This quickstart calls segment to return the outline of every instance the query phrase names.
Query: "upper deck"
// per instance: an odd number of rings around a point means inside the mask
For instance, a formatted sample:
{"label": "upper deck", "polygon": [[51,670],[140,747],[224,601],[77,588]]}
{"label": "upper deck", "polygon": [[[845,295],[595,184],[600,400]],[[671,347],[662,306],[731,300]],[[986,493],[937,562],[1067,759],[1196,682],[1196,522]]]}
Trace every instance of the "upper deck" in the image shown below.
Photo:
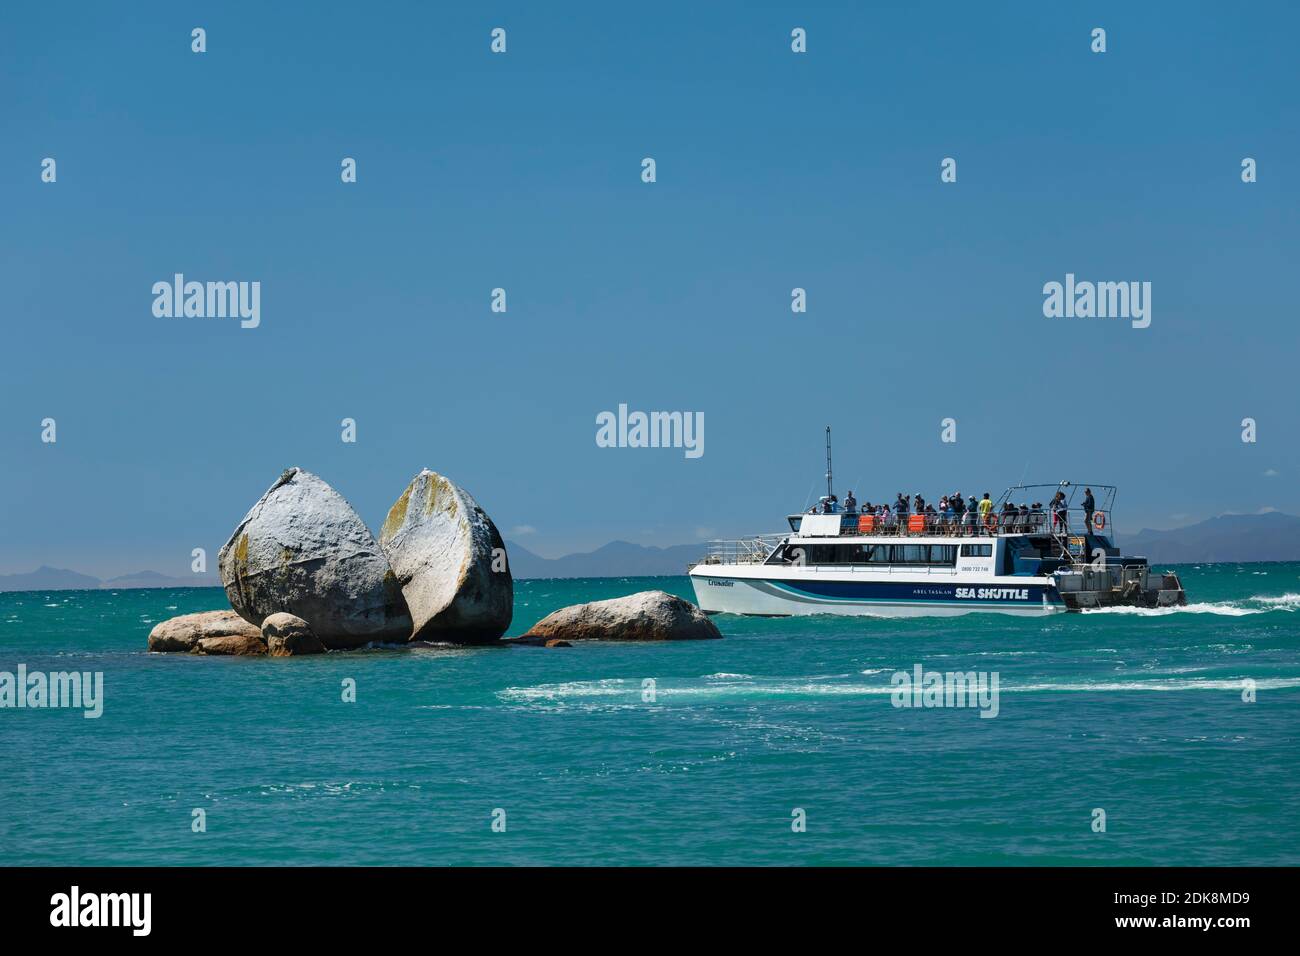
{"label": "upper deck", "polygon": [[[1057,484],[1021,484],[1010,487],[995,500],[986,516],[968,510],[963,514],[875,514],[839,511],[828,514],[791,514],[786,518],[792,531],[797,537],[884,536],[909,537],[969,537],[1030,534],[1077,535],[1089,530],[1100,532],[1111,528],[1110,514],[1116,492],[1115,486],[1062,482]],[[1082,504],[1086,487],[1094,490],[1095,505],[1090,526],[1087,513]],[[1066,507],[1057,511],[1050,506],[1057,491],[1066,494]],[[1021,504],[1029,508],[1028,513],[1021,513]],[[1014,511],[1004,510],[1008,506],[1014,507]]]}

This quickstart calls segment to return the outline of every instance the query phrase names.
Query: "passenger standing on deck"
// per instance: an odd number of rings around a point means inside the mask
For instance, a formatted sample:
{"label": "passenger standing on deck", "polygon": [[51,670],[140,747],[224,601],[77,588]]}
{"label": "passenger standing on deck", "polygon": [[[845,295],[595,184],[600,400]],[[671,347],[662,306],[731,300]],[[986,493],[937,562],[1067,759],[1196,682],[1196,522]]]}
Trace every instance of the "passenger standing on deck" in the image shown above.
{"label": "passenger standing on deck", "polygon": [[978,506],[977,500],[974,496],[970,496],[968,500],[965,515],[965,525],[968,531],[972,535],[976,533],[976,525]]}
{"label": "passenger standing on deck", "polygon": [[848,514],[855,514],[857,510],[857,503],[852,490],[849,490],[844,501],[844,511]]}
{"label": "passenger standing on deck", "polygon": [[1089,534],[1093,533],[1093,517],[1095,510],[1095,500],[1090,488],[1085,488],[1085,496],[1083,502],[1083,508],[1085,515],[1085,523],[1086,529]]}
{"label": "passenger standing on deck", "polygon": [[1068,533],[1068,507],[1064,493],[1058,490],[1052,502],[1053,532],[1060,531],[1064,533]]}
{"label": "passenger standing on deck", "polygon": [[989,517],[993,507],[989,492],[985,492],[983,497],[978,505],[978,512],[981,523],[985,528],[989,528]]}

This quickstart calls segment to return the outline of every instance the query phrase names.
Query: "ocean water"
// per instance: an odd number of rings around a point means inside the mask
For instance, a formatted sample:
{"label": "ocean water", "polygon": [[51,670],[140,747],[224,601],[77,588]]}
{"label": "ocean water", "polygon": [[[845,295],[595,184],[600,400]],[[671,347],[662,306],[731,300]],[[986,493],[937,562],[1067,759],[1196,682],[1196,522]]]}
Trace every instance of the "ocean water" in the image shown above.
{"label": "ocean water", "polygon": [[[0,593],[0,670],[104,672],[104,712],[94,721],[73,710],[0,710],[0,864],[759,864],[1297,864],[1300,848],[1300,563],[1180,567],[1192,605],[1172,611],[1087,612],[1034,621],[991,615],[919,620],[716,618],[725,640],[671,644],[586,644],[571,648],[379,649],[298,659],[226,659],[145,653],[147,631],[166,616],[225,606],[220,589]],[[930,670],[997,672],[1000,691],[997,718],[960,708],[903,709],[891,703],[890,675],[918,664]],[[685,577],[516,582],[515,634],[559,606],[659,587],[694,599]],[[356,703],[341,700],[346,677],[356,681]],[[206,832],[192,832],[193,810],[206,813]],[[1094,809],[1105,810],[1106,832],[1093,832]],[[1241,699],[1245,678],[1255,680],[1256,701]],[[804,811],[806,832],[791,829],[796,809]],[[645,679],[655,681],[655,701],[642,700]],[[496,810],[504,811],[505,832],[491,828]]]}

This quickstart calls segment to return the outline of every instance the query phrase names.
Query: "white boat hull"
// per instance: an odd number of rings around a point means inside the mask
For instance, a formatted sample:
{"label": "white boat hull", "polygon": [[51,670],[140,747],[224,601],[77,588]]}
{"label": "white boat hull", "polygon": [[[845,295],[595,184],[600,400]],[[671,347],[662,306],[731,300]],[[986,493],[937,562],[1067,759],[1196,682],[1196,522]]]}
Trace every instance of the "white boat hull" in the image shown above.
{"label": "white boat hull", "polygon": [[972,613],[995,613],[1038,618],[1067,610],[1051,577],[973,575],[959,572],[925,573],[876,572],[774,567],[769,565],[698,565],[689,572],[699,607],[706,612],[762,616],[836,615],[890,617],[957,616]]}

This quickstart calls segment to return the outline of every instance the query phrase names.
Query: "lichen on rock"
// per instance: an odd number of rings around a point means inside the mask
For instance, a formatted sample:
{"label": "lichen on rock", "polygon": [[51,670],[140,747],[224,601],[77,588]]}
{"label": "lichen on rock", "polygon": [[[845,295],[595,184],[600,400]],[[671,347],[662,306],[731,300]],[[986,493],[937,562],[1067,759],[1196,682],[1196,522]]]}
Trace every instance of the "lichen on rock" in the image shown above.
{"label": "lichen on rock", "polygon": [[414,640],[480,643],[498,640],[509,626],[513,611],[513,583],[505,556],[505,545],[493,522],[468,492],[442,476],[425,468],[413,479],[390,510],[380,532],[379,544],[391,566],[412,617]]}

